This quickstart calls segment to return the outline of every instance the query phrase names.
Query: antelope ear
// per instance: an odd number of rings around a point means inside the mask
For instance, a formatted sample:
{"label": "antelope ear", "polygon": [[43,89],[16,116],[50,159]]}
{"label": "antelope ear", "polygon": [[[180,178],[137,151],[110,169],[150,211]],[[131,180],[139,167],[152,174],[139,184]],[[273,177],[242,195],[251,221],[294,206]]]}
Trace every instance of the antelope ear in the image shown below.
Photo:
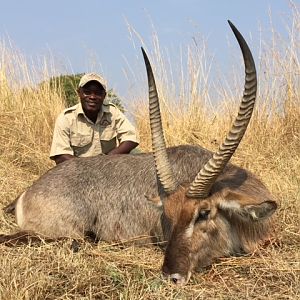
{"label": "antelope ear", "polygon": [[270,217],[274,213],[277,208],[277,205],[275,201],[267,199],[265,200],[255,198],[242,192],[238,192],[230,190],[223,195],[223,200],[219,204],[220,209],[228,212],[233,215],[237,215],[248,220],[257,221],[265,219]]}
{"label": "antelope ear", "polygon": [[156,208],[161,209],[162,209],[163,205],[162,201],[159,195],[158,196],[154,196],[145,194],[144,195],[147,200],[148,201],[156,207]]}

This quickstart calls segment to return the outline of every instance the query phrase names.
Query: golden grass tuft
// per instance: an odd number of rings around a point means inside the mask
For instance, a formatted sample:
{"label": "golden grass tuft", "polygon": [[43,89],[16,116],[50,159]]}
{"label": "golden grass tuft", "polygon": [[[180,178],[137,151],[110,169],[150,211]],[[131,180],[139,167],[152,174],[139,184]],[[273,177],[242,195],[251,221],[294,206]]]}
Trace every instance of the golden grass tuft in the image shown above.
{"label": "golden grass tuft", "polygon": [[[284,42],[278,34],[270,41],[264,41],[258,66],[259,84],[258,102],[248,130],[238,150],[233,158],[233,162],[252,171],[262,179],[276,197],[280,206],[275,216],[277,233],[276,238],[269,246],[260,248],[250,256],[222,259],[200,273],[194,274],[189,284],[182,288],[177,288],[161,279],[160,271],[163,255],[157,248],[137,248],[133,246],[82,243],[78,253],[71,252],[71,241],[62,241],[54,243],[10,248],[0,244],[0,299],[211,299],[300,299],[300,116],[300,84],[298,77],[300,70],[300,25],[299,13],[294,6],[289,40]],[[21,55],[2,43],[0,47],[1,56],[0,67],[0,208],[6,205],[43,173],[53,165],[48,158],[54,121],[64,105],[59,86],[52,90],[47,83],[37,86],[32,71]],[[199,144],[211,150],[215,150],[224,137],[236,113],[243,82],[239,68],[235,69],[234,78],[219,84],[213,84],[215,94],[219,94],[220,102],[212,104],[210,100],[210,75],[211,63],[203,47],[187,47],[187,73],[179,72],[179,91],[174,88],[164,63],[157,40],[155,40],[153,62],[160,95],[165,135],[168,145],[189,144]],[[141,149],[147,151],[151,149],[150,132],[148,118],[147,99],[140,99],[134,113],[141,138]],[[0,214],[0,233],[7,233],[17,230],[13,218],[4,214],[1,209]],[[42,78],[47,79],[48,70],[46,66]]]}

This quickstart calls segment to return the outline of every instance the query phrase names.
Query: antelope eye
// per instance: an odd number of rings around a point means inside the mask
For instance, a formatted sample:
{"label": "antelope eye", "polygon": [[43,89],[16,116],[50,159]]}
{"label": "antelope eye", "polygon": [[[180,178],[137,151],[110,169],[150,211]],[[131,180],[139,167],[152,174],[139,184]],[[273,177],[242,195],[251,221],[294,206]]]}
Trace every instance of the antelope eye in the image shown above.
{"label": "antelope eye", "polygon": [[196,223],[199,222],[206,220],[207,220],[210,213],[210,210],[201,210],[198,215],[197,220],[196,218]]}

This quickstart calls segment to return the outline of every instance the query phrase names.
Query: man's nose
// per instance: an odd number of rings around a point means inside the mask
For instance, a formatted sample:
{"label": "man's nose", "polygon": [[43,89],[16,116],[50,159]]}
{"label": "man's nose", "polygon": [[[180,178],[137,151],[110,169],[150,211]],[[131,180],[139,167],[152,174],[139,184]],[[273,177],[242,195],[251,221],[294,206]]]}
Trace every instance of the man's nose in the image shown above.
{"label": "man's nose", "polygon": [[91,98],[96,98],[97,96],[95,92],[91,92],[90,97]]}

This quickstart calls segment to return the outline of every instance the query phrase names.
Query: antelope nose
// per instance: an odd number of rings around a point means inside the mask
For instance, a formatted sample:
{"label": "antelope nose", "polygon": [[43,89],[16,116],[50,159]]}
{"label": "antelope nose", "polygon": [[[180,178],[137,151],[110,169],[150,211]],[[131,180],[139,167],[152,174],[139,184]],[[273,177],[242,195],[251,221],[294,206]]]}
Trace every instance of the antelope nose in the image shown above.
{"label": "antelope nose", "polygon": [[164,279],[169,280],[176,285],[183,285],[187,283],[190,277],[191,273],[192,272],[188,272],[188,273],[186,277],[184,276],[179,273],[171,273],[167,266],[164,265],[163,267],[162,274],[164,278]]}
{"label": "antelope nose", "polygon": [[175,274],[171,274],[170,277],[171,280],[174,284],[179,285],[184,285],[186,282],[186,280],[184,276],[182,276],[178,273],[173,273]]}

